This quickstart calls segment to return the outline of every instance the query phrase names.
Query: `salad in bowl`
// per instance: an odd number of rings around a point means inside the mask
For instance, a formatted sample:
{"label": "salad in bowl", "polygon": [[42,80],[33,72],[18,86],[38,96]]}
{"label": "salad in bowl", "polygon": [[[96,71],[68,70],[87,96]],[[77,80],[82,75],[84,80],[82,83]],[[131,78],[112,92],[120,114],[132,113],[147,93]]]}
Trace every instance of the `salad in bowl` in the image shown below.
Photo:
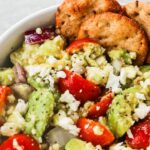
{"label": "salad in bowl", "polygon": [[[56,16],[56,26],[40,27],[28,31],[24,33],[24,40],[20,48],[12,52],[9,57],[11,62],[10,67],[0,67],[0,150],[95,150],[116,150],[149,149],[150,139],[150,66],[145,63],[147,53],[148,41],[147,37],[142,29],[135,25],[134,20],[131,26],[125,26],[132,20],[125,15],[123,9],[115,0],[110,3],[106,0],[103,3],[107,6],[116,3],[117,9],[109,7],[104,9],[100,8],[103,12],[95,12],[91,15],[91,9],[97,11],[95,3],[100,1],[93,1],[91,5],[88,4],[89,11],[84,11],[86,15],[90,16],[94,21],[88,24],[90,28],[86,27],[86,23],[89,18],[78,16],[77,12],[81,11],[80,9],[75,13],[75,3],[79,8],[79,4],[70,0],[65,0],[58,10]],[[110,45],[110,40],[106,42],[107,39],[105,35],[111,27],[111,22],[114,26],[114,19],[118,29],[117,33],[122,33],[122,29],[118,28],[121,23],[123,29],[129,28],[137,30],[131,30],[131,32],[136,32],[138,37],[138,41],[142,41],[139,48],[135,50],[132,44],[128,46],[129,40],[136,42],[133,34],[125,38],[121,36],[114,45]],[[97,26],[101,29],[106,25],[105,32],[90,32],[93,22],[101,21],[100,22],[107,22],[103,16],[113,17],[108,24]],[[76,28],[78,23],[79,29],[74,30],[72,27],[66,34],[68,26],[75,26],[71,23],[68,25],[68,20],[64,18],[64,22],[60,27],[59,20],[68,15],[70,13],[69,19],[75,14],[74,19],[80,21],[75,23]],[[129,34],[128,30],[124,30],[124,34]],[[86,0],[78,2],[86,4]],[[66,12],[60,12],[67,7]],[[122,17],[121,20],[115,18]],[[120,21],[125,20],[124,24]],[[112,38],[112,34],[108,37]],[[113,32],[114,37],[116,32]],[[99,33],[99,38],[96,37]]]}

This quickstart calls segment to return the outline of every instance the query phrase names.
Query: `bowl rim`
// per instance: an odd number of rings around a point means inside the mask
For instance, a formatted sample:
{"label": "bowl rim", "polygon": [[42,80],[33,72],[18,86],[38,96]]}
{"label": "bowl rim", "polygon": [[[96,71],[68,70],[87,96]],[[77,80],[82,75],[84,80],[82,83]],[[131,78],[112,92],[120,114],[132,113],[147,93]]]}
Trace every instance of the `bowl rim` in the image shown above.
{"label": "bowl rim", "polygon": [[23,39],[23,35],[25,31],[36,28],[37,27],[42,27],[50,25],[51,22],[53,26],[54,22],[55,24],[55,20],[54,18],[55,12],[56,12],[59,5],[52,5],[52,6],[40,10],[30,14],[25,17],[9,28],[3,33],[0,36],[0,67],[7,66],[9,66],[10,62],[10,59],[7,59],[8,55],[10,55],[10,54],[13,50],[17,49],[21,46]]}
{"label": "bowl rim", "polygon": [[10,27],[0,35],[0,43],[5,39],[6,39],[9,34],[11,34],[11,32],[12,32],[16,29],[20,27],[22,25],[30,20],[32,20],[34,18],[39,16],[40,15],[45,14],[45,13],[50,11],[51,10],[57,9],[56,8],[60,5],[57,4],[52,6],[51,6],[40,10],[30,14],[23,18],[19,21]]}

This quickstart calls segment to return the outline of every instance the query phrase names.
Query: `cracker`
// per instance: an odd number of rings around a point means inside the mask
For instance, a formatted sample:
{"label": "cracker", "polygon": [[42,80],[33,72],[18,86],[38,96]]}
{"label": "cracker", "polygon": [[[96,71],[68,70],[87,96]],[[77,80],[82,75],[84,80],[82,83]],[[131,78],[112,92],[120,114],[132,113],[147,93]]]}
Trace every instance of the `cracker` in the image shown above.
{"label": "cracker", "polygon": [[94,14],[96,14],[109,11],[118,13],[123,11],[121,7],[116,0],[64,0],[64,1],[60,7],[59,7],[57,12],[56,15],[56,26],[60,34],[61,34],[65,37],[71,41],[73,41],[77,36],[81,23],[84,22],[85,18],[87,18]]}
{"label": "cracker", "polygon": [[[130,3],[125,6],[125,10],[128,16],[133,19],[137,21],[144,29],[146,32],[149,39],[149,44],[150,42],[150,2],[142,2],[138,1],[134,1]],[[150,64],[150,53],[149,51],[146,62],[149,64]],[[150,50],[150,45],[149,48]]]}
{"label": "cracker", "polygon": [[148,51],[148,41],[144,31],[139,25],[138,23],[127,17],[122,15],[109,12],[105,12],[107,13],[98,14],[89,18],[81,25],[80,30],[78,35],[78,39],[84,38],[87,37],[97,39],[101,45],[107,49],[107,50],[117,48],[122,48],[127,50],[130,51],[136,52],[137,54],[136,64],[141,65],[139,64],[143,64],[144,61]]}

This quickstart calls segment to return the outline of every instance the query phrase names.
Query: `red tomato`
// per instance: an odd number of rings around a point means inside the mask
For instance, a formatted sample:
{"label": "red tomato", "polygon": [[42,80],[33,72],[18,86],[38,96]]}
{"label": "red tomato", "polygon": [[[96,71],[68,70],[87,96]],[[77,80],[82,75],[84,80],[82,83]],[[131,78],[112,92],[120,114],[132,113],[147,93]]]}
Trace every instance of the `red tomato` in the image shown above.
{"label": "red tomato", "polygon": [[41,150],[40,146],[33,138],[28,135],[20,134],[16,135],[15,135],[9,138],[0,145],[0,150],[17,150],[17,148],[15,148],[15,145],[17,145],[23,149],[21,150]]}
{"label": "red tomato", "polygon": [[108,109],[110,104],[111,104],[113,97],[113,93],[111,92],[105,95],[101,98],[100,102],[97,103],[93,105],[89,108],[88,116],[94,118],[95,118],[105,115]]}
{"label": "red tomato", "polygon": [[72,54],[72,53],[77,52],[81,49],[79,48],[82,48],[85,44],[90,43],[98,44],[99,43],[94,40],[89,38],[82,38],[84,39],[79,39],[70,44],[70,45],[66,50],[68,54]]}
{"label": "red tomato", "polygon": [[0,86],[0,114],[2,112],[5,106],[7,98],[8,95],[12,93],[12,90],[8,87],[4,86]]}
{"label": "red tomato", "polygon": [[103,147],[110,145],[114,140],[115,139],[114,136],[109,129],[102,124],[98,122],[96,122],[92,120],[84,118],[80,118],[77,123],[78,128],[80,128],[80,138],[88,142],[90,142],[95,145],[101,145]]}
{"label": "red tomato", "polygon": [[101,91],[100,87],[87,80],[86,80],[81,76],[76,73],[65,70],[66,76],[66,78],[60,78],[58,82],[58,86],[61,93],[63,93],[67,90],[69,90],[69,91],[73,96],[74,94],[74,97],[82,103],[83,103],[89,100],[92,101],[96,100],[99,96],[101,92]]}
{"label": "red tomato", "polygon": [[129,146],[134,149],[146,149],[146,146],[147,148],[150,144],[150,120],[146,120],[144,121],[143,121],[139,123],[131,128],[131,132],[133,136],[133,138],[129,138],[128,134],[126,137],[126,141]]}

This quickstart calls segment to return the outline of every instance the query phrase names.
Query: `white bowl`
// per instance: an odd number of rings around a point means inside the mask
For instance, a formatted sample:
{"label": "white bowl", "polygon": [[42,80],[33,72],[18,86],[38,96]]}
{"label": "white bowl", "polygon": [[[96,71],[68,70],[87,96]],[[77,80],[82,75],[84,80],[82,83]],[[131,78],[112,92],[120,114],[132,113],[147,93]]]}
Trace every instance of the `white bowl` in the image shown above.
{"label": "white bowl", "polygon": [[55,14],[56,11],[58,6],[54,6],[42,10],[31,15],[25,18],[13,26],[8,30],[1,36],[0,37],[0,66],[2,66],[7,63],[8,57],[11,51],[13,51],[15,49],[20,46],[23,40],[23,35],[25,31],[38,27],[48,26],[49,25],[54,24],[54,20]]}
{"label": "white bowl", "polygon": [[[0,37],[0,66],[2,66],[5,64],[9,57],[8,57],[11,51],[12,51],[21,45],[21,43],[23,40],[23,36],[24,32],[28,30],[33,28],[45,26],[49,25],[54,24],[54,20],[56,10],[58,6],[57,5],[55,6],[44,9],[29,16],[19,22],[13,26],[8,30],[1,36]],[[119,2],[123,5],[126,3],[130,2],[132,0],[120,0]],[[150,1],[148,0],[140,0],[143,1]]]}

